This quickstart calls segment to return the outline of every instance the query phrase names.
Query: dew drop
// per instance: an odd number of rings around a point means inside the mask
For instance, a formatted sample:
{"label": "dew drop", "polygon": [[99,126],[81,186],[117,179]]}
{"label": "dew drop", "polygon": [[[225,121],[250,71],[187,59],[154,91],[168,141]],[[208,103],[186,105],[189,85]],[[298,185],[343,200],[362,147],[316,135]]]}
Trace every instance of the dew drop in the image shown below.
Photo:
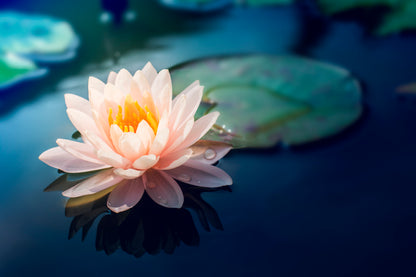
{"label": "dew drop", "polygon": [[157,196],[158,199],[161,203],[166,204],[168,202],[167,199],[159,195],[160,196]]}
{"label": "dew drop", "polygon": [[186,174],[180,174],[179,177],[180,180],[186,182],[188,182],[192,180],[192,177]]}
{"label": "dew drop", "polygon": [[150,182],[147,184],[147,188],[148,188],[152,189],[156,187],[156,184],[154,182]]}
{"label": "dew drop", "polygon": [[205,159],[210,160],[214,159],[215,158],[217,154],[216,154],[215,150],[209,148],[209,149],[206,150],[204,154]]}

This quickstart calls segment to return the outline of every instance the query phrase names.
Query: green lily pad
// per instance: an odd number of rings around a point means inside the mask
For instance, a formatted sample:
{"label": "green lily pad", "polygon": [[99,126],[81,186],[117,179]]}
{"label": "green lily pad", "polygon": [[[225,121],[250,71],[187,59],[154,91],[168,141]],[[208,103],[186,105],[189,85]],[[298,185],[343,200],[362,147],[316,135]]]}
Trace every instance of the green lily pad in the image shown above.
{"label": "green lily pad", "polygon": [[317,0],[318,4],[325,13],[329,14],[333,14],[357,8],[369,7],[384,6],[389,7],[389,12],[384,17],[377,29],[376,33],[380,35],[386,35],[410,29],[416,29],[416,1],[412,0],[340,0],[336,1],[330,0]]}
{"label": "green lily pad", "polygon": [[46,73],[46,69],[39,69],[32,61],[18,56],[11,53],[5,54],[0,54],[0,89],[10,86],[24,79],[32,78],[40,76]]}
{"label": "green lily pad", "polygon": [[335,66],[299,57],[286,56],[248,55],[203,59],[179,65],[171,69],[174,88],[174,94],[178,93],[195,80],[199,80],[204,87],[203,102],[197,112],[196,118],[211,111],[219,111],[221,115],[213,129],[206,135],[205,139],[224,141],[231,144],[235,147],[269,147],[279,142],[289,145],[299,145],[333,135],[341,131],[358,119],[362,112],[361,97],[361,90],[356,80],[345,70]]}

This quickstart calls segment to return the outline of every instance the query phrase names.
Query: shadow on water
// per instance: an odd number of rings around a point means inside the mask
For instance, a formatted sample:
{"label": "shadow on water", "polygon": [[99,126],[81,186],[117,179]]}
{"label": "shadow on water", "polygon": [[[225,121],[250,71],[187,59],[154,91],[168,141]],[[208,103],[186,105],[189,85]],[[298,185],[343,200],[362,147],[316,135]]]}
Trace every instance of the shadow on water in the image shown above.
{"label": "shadow on water", "polygon": [[[96,234],[96,251],[104,251],[108,256],[120,248],[127,253],[139,258],[146,253],[153,255],[163,252],[170,254],[182,243],[189,246],[199,246],[200,237],[193,218],[191,212],[195,213],[203,229],[209,231],[213,228],[223,231],[223,226],[215,209],[202,198],[201,194],[206,192],[223,191],[231,191],[229,187],[223,187],[214,189],[198,187],[180,183],[181,188],[184,195],[184,203],[182,208],[178,209],[163,207],[157,204],[145,193],[142,198],[133,208],[121,213],[113,213],[107,207],[107,199],[110,191],[106,190],[93,195],[69,199],[66,204],[65,215],[72,218],[68,238],[71,239],[82,229],[82,240],[84,240],[95,221],[99,218]],[[45,191],[61,191],[73,186],[92,175],[88,174],[66,174],[62,175],[46,188]]]}
{"label": "shadow on water", "polygon": [[[205,29],[214,28],[210,24],[210,20],[223,15],[218,13],[196,18],[196,14],[180,13],[162,7],[155,1],[129,1],[129,7],[136,15],[136,19],[129,21],[124,21],[119,24],[100,23],[100,15],[112,7],[114,13],[120,13],[126,9],[120,6],[111,7],[96,1],[86,1],[78,0],[61,2],[45,0],[32,1],[26,0],[19,0],[0,4],[0,10],[12,10],[27,13],[43,14],[60,18],[69,22],[79,37],[81,42],[77,55],[73,60],[59,64],[39,64],[40,67],[45,67],[49,69],[48,74],[41,79],[26,81],[4,90],[0,91],[0,116],[3,116],[22,104],[31,102],[43,95],[53,92],[58,83],[67,76],[77,75],[88,65],[102,62],[110,58],[116,66],[120,57],[131,50],[153,50],[157,47],[167,47],[152,45],[151,40],[163,36],[198,33]],[[84,10],[89,12],[80,12],[80,7]]]}

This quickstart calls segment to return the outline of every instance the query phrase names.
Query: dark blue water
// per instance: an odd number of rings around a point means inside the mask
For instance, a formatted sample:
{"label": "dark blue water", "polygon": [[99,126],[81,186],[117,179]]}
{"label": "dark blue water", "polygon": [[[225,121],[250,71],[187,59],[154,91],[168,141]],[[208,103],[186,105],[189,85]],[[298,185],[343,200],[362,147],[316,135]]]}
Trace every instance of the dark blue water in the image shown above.
{"label": "dark blue water", "polygon": [[[316,18],[305,6],[259,9],[231,8],[219,13],[199,16],[171,11],[152,3],[131,2],[137,13],[137,22],[116,26],[99,24],[100,5],[93,1],[19,1],[2,4],[4,8],[55,15],[71,22],[82,41],[76,60],[51,66],[50,74],[42,79],[21,84],[0,94],[0,171],[2,192],[0,196],[0,276],[43,276],[117,276],[122,274],[149,276],[415,276],[416,240],[416,172],[414,168],[416,152],[416,99],[410,95],[397,97],[396,87],[416,80],[416,36],[412,33],[380,37],[371,36],[362,25],[353,21]],[[161,210],[144,201],[120,229],[111,228],[119,219],[102,214],[95,220],[83,242],[81,229],[68,241],[72,218],[64,216],[66,199],[57,192],[43,192],[44,188],[61,175],[38,160],[39,154],[54,145],[57,137],[69,138],[74,130],[66,116],[63,94],[68,92],[87,97],[86,84],[89,74],[103,78],[108,71],[125,67],[133,71],[149,60],[159,69],[192,59],[211,55],[249,53],[296,54],[297,53],[348,68],[363,84],[365,113],[359,122],[341,134],[317,143],[290,149],[275,148],[266,150],[235,150],[218,164],[233,177],[232,191],[202,192],[203,204],[211,205],[209,229],[198,217],[199,206],[192,202],[201,192],[189,192],[189,206],[177,213]],[[141,221],[150,239],[145,243],[148,251],[137,258],[110,243],[118,235],[111,235],[112,230],[118,230],[125,249],[129,231]],[[166,241],[167,236],[181,242],[179,246],[162,248],[159,241]],[[99,238],[108,237],[107,255],[102,243],[96,245],[97,229]],[[220,223],[214,218],[217,213]]]}

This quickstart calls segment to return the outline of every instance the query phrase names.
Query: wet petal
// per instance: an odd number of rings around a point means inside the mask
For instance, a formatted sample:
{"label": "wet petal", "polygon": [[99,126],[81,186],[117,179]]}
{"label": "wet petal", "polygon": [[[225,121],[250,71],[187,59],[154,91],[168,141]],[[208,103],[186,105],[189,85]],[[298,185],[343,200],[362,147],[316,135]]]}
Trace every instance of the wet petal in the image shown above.
{"label": "wet petal", "polygon": [[108,198],[107,204],[108,208],[117,213],[122,212],[131,208],[137,204],[140,200],[144,192],[144,185],[141,177],[136,179],[126,181],[118,185],[110,194]]}
{"label": "wet petal", "polygon": [[210,165],[202,163],[197,161],[190,160],[181,166],[165,172],[174,178],[180,181],[197,186],[214,188],[232,184],[232,180],[230,176],[220,168]]}
{"label": "wet petal", "polygon": [[193,153],[190,160],[196,160],[200,162],[208,164],[212,164],[216,162],[226,155],[232,148],[231,144],[215,141],[204,140],[200,140],[191,146]]}
{"label": "wet petal", "polygon": [[118,183],[124,179],[114,174],[113,175],[113,170],[109,169],[98,173],[75,186],[63,192],[62,194],[67,197],[79,197],[85,195],[93,194],[108,188]]}
{"label": "wet petal", "polygon": [[174,179],[167,174],[161,171],[155,170],[148,170],[143,177],[146,191],[151,198],[157,203],[162,206],[170,208],[178,208],[182,207],[184,199],[183,194],[179,186]]}

